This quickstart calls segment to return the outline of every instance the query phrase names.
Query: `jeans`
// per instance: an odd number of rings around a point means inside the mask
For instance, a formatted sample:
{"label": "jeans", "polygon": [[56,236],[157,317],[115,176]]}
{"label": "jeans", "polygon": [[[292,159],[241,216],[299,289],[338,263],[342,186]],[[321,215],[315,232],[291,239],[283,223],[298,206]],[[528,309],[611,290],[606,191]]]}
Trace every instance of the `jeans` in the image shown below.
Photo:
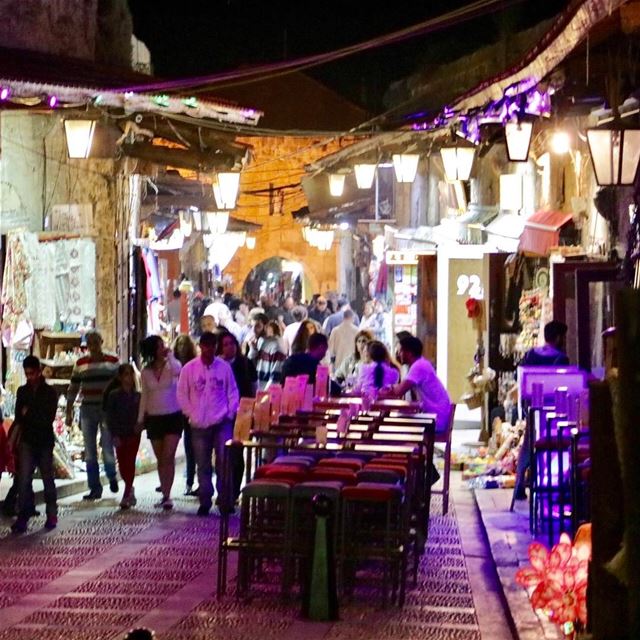
{"label": "jeans", "polygon": [[114,450],[111,436],[103,421],[103,413],[100,406],[82,405],[80,409],[80,424],[83,436],[85,451],[85,460],[87,472],[89,491],[102,495],[98,457],[97,444],[98,430],[100,434],[100,441],[105,471],[110,481],[117,480]]}
{"label": "jeans", "polygon": [[18,451],[18,516],[27,520],[32,514],[35,508],[33,493],[31,487],[32,479],[35,468],[39,468],[44,485],[44,491],[46,506],[46,513],[48,517],[57,515],[57,496],[54,478],[53,463],[53,447],[40,448],[21,441]]}
{"label": "jeans", "polygon": [[196,470],[196,464],[191,433],[192,429],[188,421],[188,419],[184,418],[183,438],[186,466],[186,487],[192,487],[194,483]]}
{"label": "jeans", "polygon": [[118,437],[118,446],[116,446],[116,453],[120,474],[125,484],[125,495],[128,495],[133,485],[135,474],[135,463],[141,437],[138,433],[134,435],[122,436]]}
{"label": "jeans", "polygon": [[227,494],[227,489],[223,475],[223,465],[225,442],[233,437],[233,426],[231,421],[226,420],[221,423],[204,428],[191,428],[192,441],[197,469],[200,506],[210,508],[212,504],[213,493],[212,474],[212,453],[215,452],[215,464],[217,499],[217,504],[222,508],[228,508],[231,503],[230,498]]}

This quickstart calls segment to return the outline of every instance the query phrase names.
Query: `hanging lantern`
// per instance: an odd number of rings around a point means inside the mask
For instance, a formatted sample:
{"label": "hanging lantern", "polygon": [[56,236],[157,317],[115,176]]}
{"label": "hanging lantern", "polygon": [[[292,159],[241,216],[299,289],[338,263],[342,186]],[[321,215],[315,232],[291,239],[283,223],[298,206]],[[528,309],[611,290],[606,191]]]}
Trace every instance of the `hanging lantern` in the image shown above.
{"label": "hanging lantern", "polygon": [[214,241],[215,235],[214,233],[204,233],[202,237],[205,248],[210,249],[212,246]]}
{"label": "hanging lantern", "polygon": [[96,124],[95,120],[64,120],[65,133],[69,158],[78,158],[85,159],[89,157]]}
{"label": "hanging lantern", "polygon": [[404,183],[412,183],[415,179],[420,156],[417,154],[393,154],[392,158],[397,182]]}
{"label": "hanging lantern", "polygon": [[471,146],[452,146],[441,148],[441,154],[443,162],[446,179],[450,182],[459,181],[465,181],[469,179],[475,154],[475,147]]}
{"label": "hanging lantern", "polygon": [[180,210],[179,214],[180,228],[185,238],[191,235],[193,228],[193,220],[188,211]]}
{"label": "hanging lantern", "polygon": [[525,121],[523,122],[508,122],[505,126],[505,134],[508,159],[512,162],[525,162],[528,160],[533,128],[533,123]]}
{"label": "hanging lantern", "polygon": [[217,204],[220,209],[235,209],[239,187],[240,172],[220,172],[214,177],[213,184],[213,190],[215,199]]}
{"label": "hanging lantern", "polygon": [[256,246],[256,238],[252,236],[247,236],[245,244],[247,249],[252,250],[254,250]]}
{"label": "hanging lantern", "polygon": [[196,208],[192,208],[192,211],[194,224],[196,231],[202,231],[202,212]]}
{"label": "hanging lantern", "polygon": [[360,189],[368,189],[372,186],[377,165],[375,164],[354,164],[354,170],[357,186]]}
{"label": "hanging lantern", "polygon": [[336,197],[342,196],[344,189],[345,178],[345,174],[329,174],[328,178],[329,180],[329,189],[331,196]]}
{"label": "hanging lantern", "polygon": [[229,219],[229,211],[207,211],[206,214],[209,231],[214,234],[219,235],[224,234],[227,230]]}
{"label": "hanging lantern", "polygon": [[640,159],[640,129],[624,128],[619,124],[614,128],[596,128],[587,130],[587,141],[596,179],[599,186],[615,186],[632,185],[635,181]]}

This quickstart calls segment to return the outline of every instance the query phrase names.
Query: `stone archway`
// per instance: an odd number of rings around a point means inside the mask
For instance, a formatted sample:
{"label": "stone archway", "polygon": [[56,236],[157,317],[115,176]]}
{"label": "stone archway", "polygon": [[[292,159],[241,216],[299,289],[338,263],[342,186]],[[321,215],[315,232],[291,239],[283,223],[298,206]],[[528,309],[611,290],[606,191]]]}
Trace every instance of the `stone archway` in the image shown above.
{"label": "stone archway", "polygon": [[[256,270],[277,271],[281,265],[276,263],[287,261],[295,263],[300,267],[300,274],[303,280],[306,297],[310,298],[312,294],[320,291],[320,284],[317,277],[314,272],[310,269],[308,264],[298,256],[285,250],[279,250],[277,255],[272,256],[258,260],[249,267],[242,270],[238,283],[241,283],[243,296],[247,291],[247,285],[250,280],[252,275]],[[262,278],[263,282],[266,279]]]}

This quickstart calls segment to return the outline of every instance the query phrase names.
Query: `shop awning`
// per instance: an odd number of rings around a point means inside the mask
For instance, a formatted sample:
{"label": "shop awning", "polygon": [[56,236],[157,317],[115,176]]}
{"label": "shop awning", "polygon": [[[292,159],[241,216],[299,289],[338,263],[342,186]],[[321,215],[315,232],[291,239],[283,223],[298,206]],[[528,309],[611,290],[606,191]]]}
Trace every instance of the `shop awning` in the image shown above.
{"label": "shop awning", "polygon": [[525,218],[516,214],[500,214],[498,217],[485,227],[487,234],[487,242],[496,247],[499,251],[503,251],[513,253],[517,251],[521,236],[524,230]]}
{"label": "shop awning", "polygon": [[572,220],[573,216],[572,212],[548,211],[539,211],[525,220],[524,226],[524,230],[521,237],[519,249],[524,252],[526,252],[544,256],[548,255],[549,248],[559,244],[560,229]]}

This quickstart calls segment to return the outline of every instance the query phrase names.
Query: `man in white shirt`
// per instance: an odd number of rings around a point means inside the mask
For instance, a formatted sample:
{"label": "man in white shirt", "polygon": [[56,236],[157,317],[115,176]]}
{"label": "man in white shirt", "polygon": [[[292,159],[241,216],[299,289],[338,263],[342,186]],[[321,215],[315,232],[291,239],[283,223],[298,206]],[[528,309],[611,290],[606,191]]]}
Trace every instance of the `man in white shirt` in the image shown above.
{"label": "man in white shirt", "polygon": [[423,344],[419,339],[413,336],[401,338],[399,345],[401,363],[409,366],[409,370],[404,380],[400,383],[393,386],[390,395],[402,397],[409,391],[413,390],[416,394],[424,413],[436,413],[436,431],[443,431],[447,430],[451,409],[451,402],[448,393],[442,383],[438,378],[432,364],[422,356]]}
{"label": "man in white shirt", "polygon": [[239,394],[231,366],[221,358],[215,357],[216,345],[216,335],[205,331],[200,339],[200,357],[189,361],[182,369],[178,384],[178,401],[192,428],[192,441],[198,474],[200,506],[198,510],[198,516],[206,516],[211,509],[213,494],[211,457],[215,450],[215,463],[217,498],[216,502],[221,512],[233,510],[231,496],[225,495],[225,484],[223,476],[223,461],[225,442],[233,436],[233,418],[237,412],[239,401]]}
{"label": "man in white shirt", "polygon": [[287,356],[291,356],[291,349],[293,342],[302,323],[306,319],[308,315],[306,308],[302,306],[297,306],[292,311],[293,322],[286,326],[283,333],[283,339],[285,347],[287,351]]}
{"label": "man in white shirt", "polygon": [[344,311],[342,321],[331,333],[329,337],[329,352],[333,365],[333,370],[336,371],[347,357],[355,351],[355,339],[359,329],[354,323],[354,312],[348,308]]}

